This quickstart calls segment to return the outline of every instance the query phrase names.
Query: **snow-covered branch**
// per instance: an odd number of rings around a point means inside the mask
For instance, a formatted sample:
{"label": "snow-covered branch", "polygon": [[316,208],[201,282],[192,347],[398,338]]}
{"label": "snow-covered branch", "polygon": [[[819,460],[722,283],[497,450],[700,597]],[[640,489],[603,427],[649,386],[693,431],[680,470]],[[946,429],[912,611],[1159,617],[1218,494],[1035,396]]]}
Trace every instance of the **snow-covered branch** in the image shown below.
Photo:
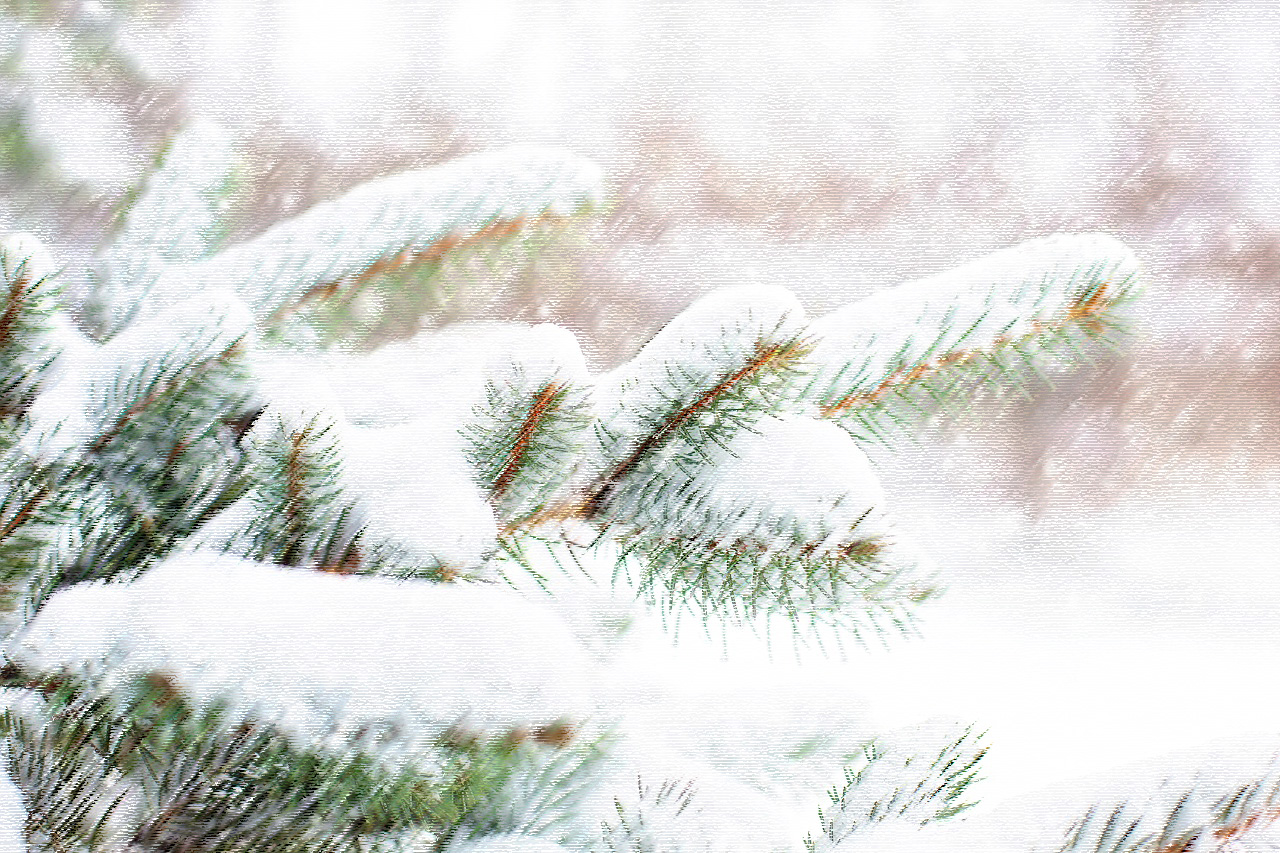
{"label": "snow-covered branch", "polygon": [[243,243],[233,245],[208,258],[172,265],[161,274],[159,288],[176,292],[229,286],[241,294],[263,321],[332,289],[347,287],[381,270],[437,258],[468,243],[512,233],[545,217],[566,217],[602,200],[601,173],[591,162],[552,148],[515,148],[458,159],[438,166],[397,174],[363,184],[337,199],[323,203]]}
{"label": "snow-covered branch", "polygon": [[940,407],[961,407],[984,389],[1016,388],[1041,372],[1053,358],[1078,359],[1090,345],[1111,343],[1123,329],[1118,311],[1136,295],[1139,264],[1131,251],[1114,238],[1100,234],[1058,235],[1025,242],[942,274],[882,291],[815,320],[808,331],[816,341],[812,358],[815,368],[803,393],[819,405],[823,414],[836,420],[859,437],[884,439],[911,428]]}

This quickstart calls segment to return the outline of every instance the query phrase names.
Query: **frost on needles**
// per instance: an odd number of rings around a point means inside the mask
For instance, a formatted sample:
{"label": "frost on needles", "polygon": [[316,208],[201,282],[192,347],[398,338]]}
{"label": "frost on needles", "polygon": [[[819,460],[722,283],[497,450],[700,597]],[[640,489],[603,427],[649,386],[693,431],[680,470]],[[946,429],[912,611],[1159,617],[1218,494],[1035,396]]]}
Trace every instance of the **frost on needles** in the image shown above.
{"label": "frost on needles", "polygon": [[[889,442],[982,389],[1005,390],[1114,341],[1138,274],[1132,253],[1105,235],[1061,235],[1032,241],[939,276],[891,289],[812,320],[784,287],[738,287],[709,294],[674,319],[633,358],[604,374],[590,372],[573,335],[553,325],[444,325],[366,352],[344,345],[324,308],[378,282],[421,287],[416,270],[462,251],[585,218],[606,195],[597,167],[557,149],[513,148],[375,180],[240,243],[226,245],[221,215],[234,184],[234,145],[213,127],[197,126],[171,144],[86,277],[87,303],[68,305],[56,263],[33,236],[11,234],[0,247],[0,451],[6,488],[0,502],[0,564],[6,613],[4,734],[9,774],[27,814],[20,831],[31,849],[141,851],[676,851],[925,849],[929,839],[962,838],[985,744],[964,728],[903,732],[863,745],[829,793],[795,790],[795,774],[765,774],[751,786],[629,731],[626,680],[611,664],[626,641],[627,597],[713,632],[744,628],[833,646],[914,630],[916,610],[940,588],[935,570],[894,521],[864,445]],[[1264,830],[1279,813],[1273,786],[1247,780],[1130,824],[1087,803],[1017,849],[1198,853]],[[804,803],[810,831],[798,831],[782,802]]]}

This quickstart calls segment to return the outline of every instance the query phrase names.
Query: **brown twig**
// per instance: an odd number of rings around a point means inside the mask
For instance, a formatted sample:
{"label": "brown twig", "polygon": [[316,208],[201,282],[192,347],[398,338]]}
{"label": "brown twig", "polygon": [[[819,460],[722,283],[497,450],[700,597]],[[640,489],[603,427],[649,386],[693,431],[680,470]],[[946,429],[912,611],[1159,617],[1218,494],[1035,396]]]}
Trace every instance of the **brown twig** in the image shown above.
{"label": "brown twig", "polygon": [[1213,832],[1214,837],[1224,842],[1229,842],[1256,828],[1269,825],[1280,818],[1280,804],[1245,817],[1235,823],[1219,828]]}
{"label": "brown twig", "polygon": [[592,491],[581,507],[581,514],[589,517],[596,514],[603,508],[615,488],[639,463],[646,455],[662,443],[678,428],[711,404],[738,383],[778,363],[784,363],[804,355],[809,349],[807,343],[794,339],[785,342],[770,344],[757,343],[755,356],[746,364],[725,377],[712,388],[684,407],[654,432],[638,444],[631,454],[624,460]]}
{"label": "brown twig", "polygon": [[550,382],[545,384],[536,396],[532,405],[519,430],[515,441],[502,470],[491,489],[491,500],[496,501],[504,495],[523,463],[527,450],[540,423],[553,409],[557,396],[564,387],[558,383]]}
{"label": "brown twig", "polygon": [[19,275],[13,280],[3,314],[0,314],[0,347],[6,346],[10,341],[13,335],[13,331],[23,300],[26,295],[24,285],[28,284],[28,279]]}
{"label": "brown twig", "polygon": [[300,547],[301,530],[302,524],[301,515],[304,496],[304,471],[302,457],[305,443],[310,436],[310,426],[300,431],[294,431],[289,434],[289,448],[286,459],[284,484],[285,490],[285,503],[284,510],[286,526],[290,539],[281,558],[283,565],[293,565]]}
{"label": "brown twig", "polygon": [[8,523],[0,531],[0,540],[4,540],[29,519],[39,505],[49,493],[49,487],[45,485],[40,487],[26,502]]}

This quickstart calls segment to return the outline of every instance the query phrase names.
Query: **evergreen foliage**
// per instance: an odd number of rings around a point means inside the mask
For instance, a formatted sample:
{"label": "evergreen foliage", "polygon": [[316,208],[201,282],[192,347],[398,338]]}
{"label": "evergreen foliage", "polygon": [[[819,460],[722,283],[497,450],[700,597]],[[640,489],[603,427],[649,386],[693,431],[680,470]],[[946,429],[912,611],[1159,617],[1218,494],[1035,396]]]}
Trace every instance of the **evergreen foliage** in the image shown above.
{"label": "evergreen foliage", "polygon": [[[1138,277],[1132,253],[1104,235],[1062,235],[1030,242],[936,278],[892,289],[813,321],[782,287],[733,288],[710,295],[677,317],[631,361],[592,377],[570,335],[544,327],[437,336],[438,349],[384,348],[400,365],[332,348],[331,311],[371,282],[413,290],[447,257],[588,212],[603,196],[595,166],[560,150],[514,149],[375,180],[241,243],[223,245],[220,213],[234,184],[234,148],[214,129],[200,125],[172,142],[91,271],[92,294],[73,321],[52,262],[34,238],[11,235],[0,248],[5,303],[0,316],[0,472],[0,570],[10,617],[3,730],[10,772],[27,805],[26,836],[33,849],[151,851],[591,850],[597,853],[717,849],[700,831],[697,787],[668,779],[606,794],[611,745],[604,722],[530,709],[535,679],[580,666],[554,630],[527,633],[532,648],[503,650],[547,665],[503,689],[511,710],[490,719],[428,675],[449,664],[504,670],[491,652],[466,662],[473,633],[397,659],[417,676],[394,688],[454,710],[374,715],[355,685],[347,708],[308,684],[277,687],[305,707],[296,719],[207,689],[255,676],[255,637],[193,636],[191,662],[165,647],[163,604],[200,589],[226,606],[191,597],[192,624],[255,625],[270,649],[270,619],[296,605],[278,593],[317,575],[390,575],[416,603],[460,591],[494,609],[511,600],[495,580],[527,573],[554,591],[538,553],[565,567],[606,562],[649,603],[713,626],[783,627],[798,638],[863,639],[910,630],[917,606],[938,591],[933,569],[893,524],[862,444],[887,440],[985,389],[1023,388],[1029,378],[1115,340]],[[851,762],[805,845],[810,850],[856,850],[871,824],[945,822],[965,812],[986,746],[966,730],[923,745],[868,744]],[[1215,849],[1275,819],[1274,785],[1257,782],[1193,811],[1191,795],[1146,829],[1152,814],[1093,811],[1072,829],[1061,850],[1163,852]],[[388,380],[404,417],[393,423],[293,387],[327,369],[335,385]],[[399,622],[367,625],[370,636],[326,634],[339,609],[316,606],[305,626],[341,684],[343,645],[369,649]],[[449,511],[394,519],[399,482],[412,482]],[[351,602],[388,601],[389,578],[329,578]],[[369,371],[377,365],[439,383],[407,391],[400,378]],[[113,624],[132,613],[136,638]]]}
{"label": "evergreen foliage", "polygon": [[888,821],[901,821],[922,825],[952,818],[976,804],[966,800],[969,788],[979,777],[978,765],[987,750],[970,730],[945,739],[941,745],[924,745],[921,752],[907,752],[873,742],[864,746],[858,766],[846,768],[844,784],[830,791],[831,808],[820,814],[821,833],[806,840],[806,848],[812,853],[833,849],[868,825]]}

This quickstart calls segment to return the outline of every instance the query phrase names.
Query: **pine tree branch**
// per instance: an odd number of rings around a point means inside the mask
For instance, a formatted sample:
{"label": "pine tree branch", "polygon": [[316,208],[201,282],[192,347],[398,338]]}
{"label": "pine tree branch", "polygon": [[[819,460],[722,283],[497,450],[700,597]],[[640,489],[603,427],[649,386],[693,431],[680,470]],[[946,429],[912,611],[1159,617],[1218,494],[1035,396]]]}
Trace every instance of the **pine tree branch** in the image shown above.
{"label": "pine tree branch", "polygon": [[42,376],[59,352],[51,337],[51,320],[57,312],[59,289],[56,284],[52,261],[44,247],[35,238],[22,234],[14,234],[0,242],[0,269],[4,274],[3,309],[0,313],[0,417],[16,415],[24,411],[38,389]]}
{"label": "pine tree branch", "polygon": [[1158,797],[1145,804],[1121,803],[1107,809],[1094,806],[1070,828],[1064,841],[1057,849],[1058,853],[1192,853],[1212,853],[1235,849],[1235,844],[1256,831],[1263,831],[1280,819],[1280,768],[1273,764],[1262,777],[1217,796],[1209,789],[1198,787],[1189,788],[1171,800]]}
{"label": "pine tree branch", "polygon": [[1138,266],[1130,250],[1104,235],[1055,235],[1004,250],[944,274],[886,290],[816,320],[809,331],[817,339],[811,375],[800,396],[815,403],[821,412],[861,438],[883,441],[941,410],[963,410],[978,394],[1023,389],[1031,379],[1045,379],[1045,368],[1055,362],[1075,362],[1089,357],[1085,344],[1111,346],[1124,330],[1119,311],[1135,296]]}
{"label": "pine tree branch", "polygon": [[239,523],[202,541],[202,546],[241,555],[251,560],[331,574],[374,574],[404,579],[457,580],[462,573],[435,560],[411,553],[403,544],[370,530],[365,509],[352,497],[344,472],[342,446],[334,434],[335,427],[315,419],[298,429],[272,416],[272,423],[259,426],[251,446],[244,498],[232,511]]}
{"label": "pine tree branch", "polygon": [[524,466],[527,461],[526,457],[535,434],[546,417],[551,413],[564,389],[560,383],[549,382],[542,387],[534,398],[534,402],[519,428],[506,463],[495,480],[490,490],[491,498],[496,501],[500,500],[510,487],[516,475]]}
{"label": "pine tree branch", "polygon": [[[780,617],[797,640],[833,640],[838,646],[848,637],[860,642],[889,633],[908,634],[915,625],[915,608],[935,594],[937,589],[916,577],[916,565],[894,563],[895,553],[879,540],[857,540],[821,553],[801,547],[779,547],[760,541],[716,541],[714,534],[659,537],[642,529],[619,534],[624,564],[639,563],[633,580],[640,596],[678,620],[681,612],[769,631],[771,617]],[[691,531],[697,524],[697,516],[689,520]]]}
{"label": "pine tree branch", "polygon": [[[613,798],[616,820],[601,821],[601,836],[597,844],[592,846],[592,853],[683,853],[687,848],[678,840],[681,836],[679,829],[681,822],[696,814],[696,788],[692,782],[665,781],[656,791],[637,776],[637,792],[633,802],[625,802],[617,797]],[[707,853],[715,849],[707,838],[699,849]]]}
{"label": "pine tree branch", "polygon": [[505,538],[542,523],[551,510],[550,505],[580,463],[581,454],[590,433],[589,395],[571,356],[580,354],[571,338],[572,352],[558,353],[548,361],[549,346],[566,343],[560,335],[541,345],[542,327],[534,327],[539,336],[525,342],[537,346],[530,354],[516,353],[512,361],[495,366],[486,385],[484,402],[475,406],[460,432],[465,442],[464,451],[478,485],[486,494]]}
{"label": "pine tree branch", "polygon": [[436,166],[374,180],[276,225],[260,235],[203,260],[170,266],[163,274],[162,281],[170,279],[198,289],[230,285],[252,305],[258,317],[281,319],[303,302],[337,293],[343,283],[355,282],[420,256],[424,261],[476,239],[498,236],[514,228],[532,224],[547,216],[567,216],[596,202],[601,194],[601,177],[593,163],[550,149],[514,149],[493,154],[474,155]]}
{"label": "pine tree branch", "polygon": [[1001,350],[1013,350],[1021,346],[1046,337],[1059,334],[1073,325],[1079,324],[1100,335],[1107,329],[1105,314],[1114,307],[1106,295],[1111,282],[1105,281],[1075,301],[1062,318],[1052,321],[1031,320],[1025,333],[1016,336],[1002,335],[979,347],[951,351],[909,368],[903,368],[887,377],[871,390],[854,393],[832,402],[822,404],[819,409],[825,417],[836,417],[858,407],[880,403],[891,394],[900,391],[903,387],[929,379],[949,369],[961,366],[981,357],[988,357]]}
{"label": "pine tree branch", "polygon": [[596,518],[603,512],[614,492],[625,479],[635,471],[642,461],[667,442],[701,413],[708,410],[732,392],[762,375],[792,370],[811,351],[808,343],[798,338],[779,342],[758,341],[755,346],[755,353],[747,362],[724,376],[712,387],[662,420],[657,428],[637,444],[630,454],[617,464],[589,490],[579,512],[584,518]]}
{"label": "pine tree branch", "polygon": [[1215,829],[1212,834],[1222,845],[1235,840],[1255,830],[1263,829],[1280,820],[1280,805],[1272,807],[1248,814],[1233,822]]}
{"label": "pine tree branch", "polygon": [[301,557],[301,552],[304,522],[302,516],[306,492],[304,483],[306,472],[303,458],[304,448],[311,435],[313,423],[299,431],[291,431],[288,436],[288,444],[284,468],[284,533],[287,543],[280,556],[280,562],[285,565],[296,565]]}
{"label": "pine tree branch", "polygon": [[[196,706],[166,674],[150,673],[129,684],[108,688],[76,676],[30,674],[11,664],[4,669],[5,685],[29,688],[40,713],[18,714],[12,707],[0,717],[0,728],[19,749],[25,770],[16,777],[33,801],[48,807],[30,812],[31,830],[58,839],[58,843],[101,849],[109,817],[129,822],[115,829],[129,849],[141,851],[362,851],[391,834],[423,828],[439,833],[466,823],[477,807],[519,779],[520,770],[534,759],[531,746],[516,750],[499,739],[458,745],[441,740],[424,753],[415,752],[390,765],[352,739],[299,747],[270,724],[232,714],[223,705]],[[553,759],[545,765],[552,777],[567,766]],[[128,795],[132,808],[115,816],[116,807]],[[566,805],[552,797],[540,814]]]}
{"label": "pine tree branch", "polygon": [[534,217],[520,216],[509,219],[497,219],[471,234],[450,234],[421,249],[407,248],[391,256],[378,259],[360,271],[317,283],[290,302],[275,310],[264,322],[265,327],[277,327],[291,316],[326,300],[341,299],[346,302],[352,300],[367,286],[382,276],[437,262],[454,252],[463,252],[481,246],[500,242],[541,226],[560,224],[570,221],[570,217],[545,212]]}
{"label": "pine tree branch", "polygon": [[6,539],[30,519],[36,510],[49,494],[50,488],[46,485],[41,487],[26,500],[23,505],[0,530],[0,541]]}
{"label": "pine tree branch", "polygon": [[[911,746],[912,737],[904,738],[908,743],[885,747],[884,743],[872,742],[864,746],[860,767],[846,769],[844,782],[829,792],[831,810],[819,810],[820,834],[806,838],[804,844],[808,853],[827,853],[843,846],[843,842],[875,823],[900,820],[919,825],[948,820],[977,804],[969,799],[970,789],[980,778],[981,763],[988,750],[983,736],[968,728],[957,736],[949,734],[940,749],[934,742]],[[936,735],[926,733],[926,741],[936,740]]]}
{"label": "pine tree branch", "polygon": [[[90,454],[99,454],[124,431],[130,424],[160,401],[172,395],[178,394],[196,378],[205,373],[210,367],[227,364],[228,359],[242,351],[242,339],[238,339],[221,352],[183,368],[171,378],[152,383],[143,395],[125,408],[112,425],[103,430],[86,448]],[[158,371],[162,376],[164,371]]]}
{"label": "pine tree branch", "polygon": [[20,268],[19,274],[13,277],[9,283],[9,290],[4,310],[0,317],[0,351],[13,343],[18,318],[26,301],[28,291],[29,279],[23,275]]}
{"label": "pine tree branch", "polygon": [[563,844],[581,845],[591,832],[582,826],[578,812],[584,800],[599,783],[608,758],[609,735],[574,741],[574,727],[555,726],[542,728],[541,733],[517,731],[509,733],[498,745],[504,751],[501,782],[463,811],[450,838],[477,838],[495,835],[514,835],[548,838]]}

